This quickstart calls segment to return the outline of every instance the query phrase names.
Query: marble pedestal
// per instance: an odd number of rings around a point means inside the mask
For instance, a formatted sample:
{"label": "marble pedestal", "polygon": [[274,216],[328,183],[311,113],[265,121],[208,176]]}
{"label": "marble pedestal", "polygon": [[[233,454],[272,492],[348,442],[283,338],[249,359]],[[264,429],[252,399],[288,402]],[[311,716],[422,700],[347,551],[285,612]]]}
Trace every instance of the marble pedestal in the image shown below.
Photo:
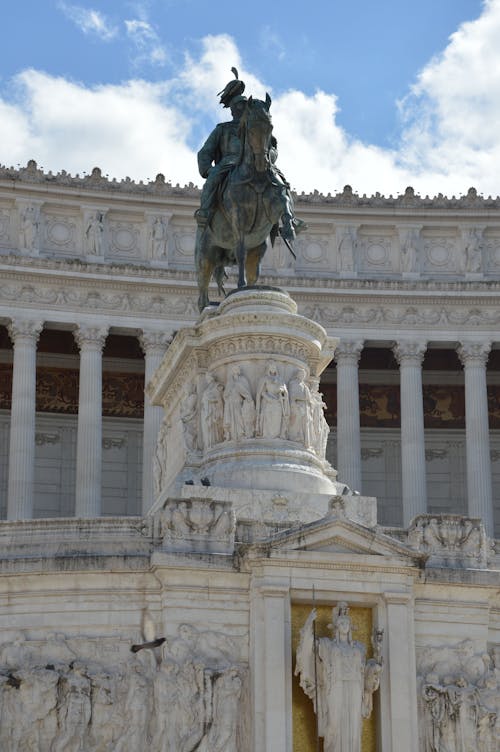
{"label": "marble pedestal", "polygon": [[278,494],[314,499],[318,517],[326,513],[329,498],[346,493],[345,484],[337,482],[337,473],[324,457],[329,428],[324,417],[324,408],[318,388],[321,374],[332,358],[337,341],[329,337],[320,325],[298,314],[296,304],[287,293],[277,289],[249,288],[234,292],[219,306],[206,308],[196,325],[179,331],[147,389],[152,404],[163,406],[165,416],[159,439],[156,461],[156,500],[151,513],[161,509],[169,498],[181,498],[186,492],[185,486],[210,486],[212,494],[217,489],[230,489],[237,498],[238,490],[272,500]]}

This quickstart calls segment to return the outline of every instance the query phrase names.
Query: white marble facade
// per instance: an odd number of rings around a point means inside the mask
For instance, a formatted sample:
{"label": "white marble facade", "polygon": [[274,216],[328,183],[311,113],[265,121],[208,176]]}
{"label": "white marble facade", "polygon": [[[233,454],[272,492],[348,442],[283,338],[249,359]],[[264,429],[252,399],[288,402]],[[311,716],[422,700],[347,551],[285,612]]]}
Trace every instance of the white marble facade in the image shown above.
{"label": "white marble facade", "polygon": [[[298,306],[283,302],[277,331],[266,330],[266,316],[250,297],[239,314],[231,300],[198,320],[193,262],[194,212],[200,195],[195,187],[172,187],[160,176],[148,185],[106,180],[96,167],[89,176],[44,175],[32,161],[22,170],[0,168],[0,319],[13,347],[0,350],[0,363],[13,363],[12,412],[0,409],[0,495],[6,518],[0,522],[0,747],[10,750],[124,752],[146,746],[156,752],[301,752],[293,733],[292,680],[298,666],[292,651],[292,617],[297,607],[326,606],[336,618],[368,607],[381,642],[362,666],[361,708],[334,683],[321,682],[322,731],[329,752],[338,752],[338,714],[324,710],[339,691],[349,719],[371,714],[375,720],[377,752],[496,752],[499,747],[500,625],[498,524],[500,435],[487,426],[486,387],[499,379],[487,366],[500,340],[500,199],[483,199],[472,189],[458,199],[416,197],[410,188],[395,198],[357,196],[348,186],[334,196],[298,195],[297,206],[310,228],[297,244],[296,262],[279,242],[265,258],[262,283],[287,290]],[[466,405],[466,429],[424,429],[422,421],[423,353],[436,347],[459,352]],[[130,368],[155,385],[141,418],[103,417],[98,409],[102,374]],[[360,428],[357,384],[382,378],[398,385],[404,403],[402,428]],[[78,368],[80,381],[78,414],[36,413],[35,379],[39,366]],[[332,351],[336,345],[337,428],[327,437],[321,393]],[[393,353],[398,365],[388,375],[359,369],[364,349],[380,346]],[[145,359],[132,363],[103,351],[109,335],[133,337],[140,345]],[[72,331],[77,348],[71,356],[39,351],[39,340],[45,331]],[[330,652],[332,665],[350,651],[363,653],[346,627]],[[293,483],[277,466],[294,458]],[[340,738],[356,738],[356,724]],[[441,372],[431,375],[438,383],[449,383]],[[263,472],[252,472],[252,456]],[[349,494],[346,486],[370,495]],[[260,335],[250,340],[257,321]]]}

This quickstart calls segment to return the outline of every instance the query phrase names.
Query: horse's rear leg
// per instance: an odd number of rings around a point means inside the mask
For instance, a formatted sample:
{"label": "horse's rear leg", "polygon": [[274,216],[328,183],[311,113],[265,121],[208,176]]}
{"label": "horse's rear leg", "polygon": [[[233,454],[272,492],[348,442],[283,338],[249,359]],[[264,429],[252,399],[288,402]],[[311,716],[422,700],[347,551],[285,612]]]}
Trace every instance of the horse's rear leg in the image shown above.
{"label": "horse's rear leg", "polygon": [[207,250],[207,245],[205,241],[205,232],[200,228],[198,228],[196,238],[195,257],[198,291],[199,289],[198,306],[200,313],[209,304],[208,289],[214,266],[212,261],[208,256]]}
{"label": "horse's rear leg", "polygon": [[237,247],[236,254],[236,259],[238,263],[238,288],[241,288],[247,285],[245,263],[246,265],[246,257],[244,240],[242,236],[240,236]]}
{"label": "horse's rear leg", "polygon": [[266,250],[267,246],[266,242],[264,242],[247,253],[246,264],[246,268],[247,284],[254,284],[258,281],[260,274],[260,268],[261,260]]}

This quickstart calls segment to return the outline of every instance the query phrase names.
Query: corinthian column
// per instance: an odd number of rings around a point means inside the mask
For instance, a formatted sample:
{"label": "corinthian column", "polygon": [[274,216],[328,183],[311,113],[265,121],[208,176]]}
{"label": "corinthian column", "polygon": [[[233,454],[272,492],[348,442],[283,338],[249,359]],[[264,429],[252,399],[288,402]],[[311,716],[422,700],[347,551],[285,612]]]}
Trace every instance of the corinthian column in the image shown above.
{"label": "corinthian column", "polygon": [[339,480],[346,483],[352,490],[361,491],[361,462],[358,365],[363,345],[363,340],[356,341],[341,341],[335,352],[335,358],[337,366],[337,467]]}
{"label": "corinthian column", "polygon": [[[146,514],[154,502],[153,461],[160,427],[163,417],[163,408],[151,405],[149,399],[145,395],[144,405],[143,448],[142,506],[142,513]],[[151,332],[143,331],[139,338],[141,346],[145,355],[145,387],[149,382],[160,364],[171,338],[171,334],[167,334],[160,332]]]}
{"label": "corinthian column", "polygon": [[43,325],[42,321],[13,320],[8,327],[9,334],[14,346],[13,377],[10,430],[7,518],[11,520],[32,518],[34,505],[35,430],[36,392],[36,345]]}
{"label": "corinthian column", "polygon": [[427,511],[427,501],[425,455],[422,380],[421,367],[427,344],[423,341],[413,342],[399,342],[394,346],[393,351],[400,367],[401,440],[402,474],[403,517],[404,527],[408,526],[413,517]]}
{"label": "corinthian column", "polygon": [[486,376],[486,365],[491,347],[489,343],[461,343],[457,349],[460,360],[464,367],[465,385],[466,451],[468,515],[482,518],[487,534],[493,538],[493,515],[491,467]]}
{"label": "corinthian column", "polygon": [[86,326],[81,326],[73,333],[80,351],[79,409],[78,418],[76,476],[76,494],[75,517],[97,517],[101,515],[102,436],[102,351],[107,333],[107,328]]}

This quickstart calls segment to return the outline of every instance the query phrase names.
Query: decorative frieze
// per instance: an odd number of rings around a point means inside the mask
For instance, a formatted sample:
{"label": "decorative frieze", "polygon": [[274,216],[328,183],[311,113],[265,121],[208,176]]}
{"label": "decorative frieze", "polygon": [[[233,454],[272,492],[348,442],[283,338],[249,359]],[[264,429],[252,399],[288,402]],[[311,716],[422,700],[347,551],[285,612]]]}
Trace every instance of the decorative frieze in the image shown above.
{"label": "decorative frieze", "polygon": [[485,533],[484,527],[480,519],[474,519],[457,515],[435,515],[426,514],[415,517],[408,530],[408,542],[411,547],[429,556],[429,563],[441,566],[467,567],[471,566],[482,567],[487,566],[488,559],[491,554],[491,548]]}
{"label": "decorative frieze", "polygon": [[236,518],[231,503],[215,501],[210,499],[194,499],[182,500],[169,499],[159,514],[156,523],[159,537],[162,541],[162,547],[165,551],[232,554],[234,550],[234,540],[236,525]]}
{"label": "decorative frieze", "polygon": [[467,639],[456,645],[445,645],[425,648],[420,652],[417,663],[419,695],[419,732],[421,752],[429,750],[473,750],[479,752],[487,752],[498,749],[500,707],[497,678],[495,674],[493,661],[489,654],[476,651],[472,640]]}

